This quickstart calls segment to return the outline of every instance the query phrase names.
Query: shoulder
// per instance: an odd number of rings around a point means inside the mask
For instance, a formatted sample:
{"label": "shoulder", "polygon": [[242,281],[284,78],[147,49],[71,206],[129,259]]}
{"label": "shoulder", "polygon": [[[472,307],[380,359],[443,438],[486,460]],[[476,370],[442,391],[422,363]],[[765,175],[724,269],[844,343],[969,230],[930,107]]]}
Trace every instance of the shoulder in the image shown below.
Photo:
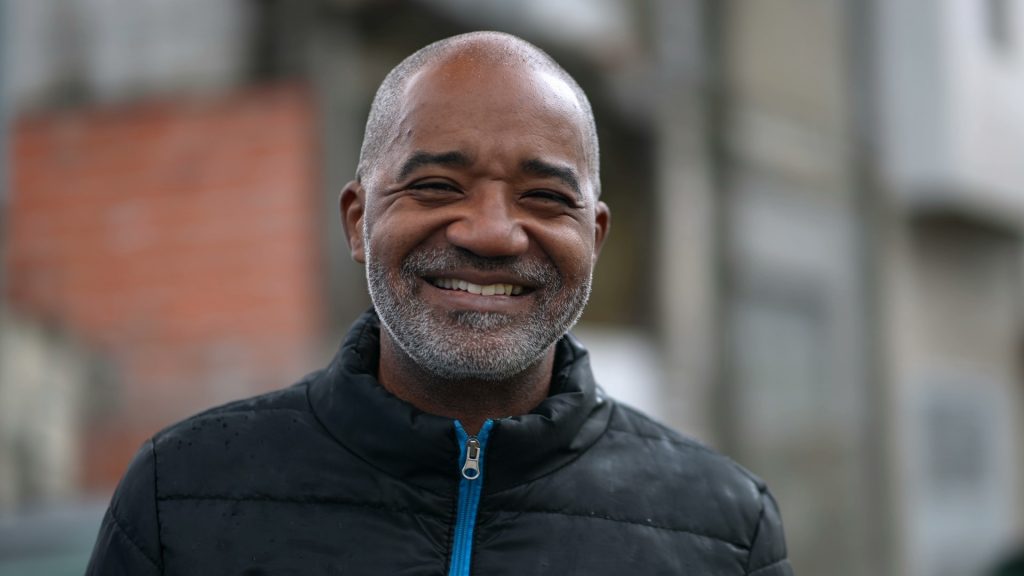
{"label": "shoulder", "polygon": [[729,542],[748,552],[745,567],[747,573],[791,575],[781,518],[776,501],[762,479],[728,457],[692,438],[671,429],[630,407],[618,403],[608,430],[609,439],[629,446],[652,462],[651,466],[660,479],[657,498],[676,504],[672,520],[673,524]]}
{"label": "shoulder", "polygon": [[179,432],[197,423],[214,418],[223,418],[235,416],[264,416],[276,412],[285,412],[306,413],[310,412],[306,391],[307,386],[321,375],[323,371],[319,370],[308,374],[290,386],[263,394],[233,401],[204,410],[172,425],[157,433],[154,437],[155,441],[165,435]]}
{"label": "shoulder", "polygon": [[103,520],[87,574],[157,574],[163,571],[163,538],[166,526],[180,516],[165,508],[165,504],[207,498],[244,498],[274,487],[275,473],[283,468],[281,456],[302,442],[316,436],[318,428],[307,403],[306,388],[318,375],[314,372],[289,388],[215,407],[165,428],[142,445],[119,483]]}
{"label": "shoulder", "polygon": [[[119,491],[138,483],[138,479],[151,477],[159,473],[160,459],[175,447],[180,451],[185,447],[194,448],[198,442],[206,443],[211,436],[240,437],[243,430],[231,430],[231,426],[249,422],[249,426],[238,426],[238,428],[250,428],[254,425],[261,427],[268,422],[288,417],[306,419],[310,417],[311,412],[306,394],[307,385],[319,376],[319,371],[309,374],[289,387],[252,397],[238,400],[210,408],[172,424],[159,431],[143,444],[128,468]],[[223,432],[217,433],[218,428]]]}
{"label": "shoulder", "polygon": [[307,419],[312,417],[307,396],[307,386],[322,373],[318,371],[309,374],[291,386],[256,396],[238,400],[210,408],[184,419],[165,428],[154,435],[152,439],[155,451],[162,452],[170,445],[183,442],[195,441],[213,436],[223,436],[224,432],[217,433],[217,429],[227,432],[227,436],[237,437],[254,426],[262,427],[291,419]]}
{"label": "shoulder", "polygon": [[617,403],[601,448],[604,457],[619,460],[621,473],[632,484],[645,486],[640,499],[661,502],[659,512],[666,526],[701,534],[750,550],[760,522],[771,499],[764,481],[730,458],[694,439],[671,429],[630,407]]}
{"label": "shoulder", "polygon": [[326,450],[326,446],[334,444],[311,409],[307,395],[307,388],[321,373],[314,372],[288,388],[218,406],[189,417],[158,432],[152,439],[152,462],[158,499],[171,500],[189,497],[215,497],[244,498],[255,493],[274,491],[284,486],[283,473],[290,467],[280,466],[282,462],[302,462]]}
{"label": "shoulder", "polygon": [[643,445],[645,450],[654,451],[669,462],[682,462],[690,469],[706,478],[713,479],[731,485],[738,485],[753,493],[762,492],[767,488],[763,480],[730,458],[694,438],[678,432],[660,423],[639,411],[627,405],[617,403],[608,430],[609,434],[621,441]]}

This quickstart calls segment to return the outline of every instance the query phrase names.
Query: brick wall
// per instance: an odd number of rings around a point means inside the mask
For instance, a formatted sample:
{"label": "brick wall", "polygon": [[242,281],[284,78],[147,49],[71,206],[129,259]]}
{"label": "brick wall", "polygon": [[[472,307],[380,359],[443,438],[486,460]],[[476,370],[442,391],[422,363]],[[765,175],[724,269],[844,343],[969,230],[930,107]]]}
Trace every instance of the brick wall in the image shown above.
{"label": "brick wall", "polygon": [[310,96],[304,88],[292,85],[251,89],[213,99],[147,103],[124,108],[56,112],[15,121],[12,151],[13,188],[8,215],[7,257],[9,302],[22,313],[61,326],[112,360],[119,385],[115,403],[94,414],[83,438],[85,487],[105,487],[114,482],[139,443],[161,426],[208,405],[286,384],[309,367],[321,328],[322,299],[315,166],[315,129]]}

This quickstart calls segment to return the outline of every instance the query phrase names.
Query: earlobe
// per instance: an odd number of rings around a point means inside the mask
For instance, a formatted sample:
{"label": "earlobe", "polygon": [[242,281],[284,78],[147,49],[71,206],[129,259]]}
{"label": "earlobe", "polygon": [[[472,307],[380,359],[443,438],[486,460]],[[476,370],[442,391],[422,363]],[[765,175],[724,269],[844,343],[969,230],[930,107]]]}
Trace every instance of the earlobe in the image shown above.
{"label": "earlobe", "polygon": [[360,264],[365,264],[365,253],[363,240],[363,220],[365,208],[365,192],[360,182],[356,181],[351,181],[345,185],[340,195],[339,203],[341,222],[344,229],[352,258]]}
{"label": "earlobe", "polygon": [[598,201],[595,208],[595,231],[594,258],[595,264],[604,242],[610,230],[611,220],[610,208],[602,201]]}

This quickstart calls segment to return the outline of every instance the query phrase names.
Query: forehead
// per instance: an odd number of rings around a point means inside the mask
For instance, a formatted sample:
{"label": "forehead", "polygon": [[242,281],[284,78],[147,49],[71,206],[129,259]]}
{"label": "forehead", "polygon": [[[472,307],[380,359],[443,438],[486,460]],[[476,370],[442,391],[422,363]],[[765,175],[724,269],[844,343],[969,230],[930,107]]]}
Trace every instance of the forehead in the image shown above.
{"label": "forehead", "polygon": [[476,153],[500,152],[522,154],[556,154],[584,170],[584,113],[573,89],[558,75],[539,67],[519,62],[499,61],[467,55],[458,55],[425,67],[409,78],[402,91],[393,137],[391,155],[401,156],[416,146],[446,146],[453,149],[474,148]]}

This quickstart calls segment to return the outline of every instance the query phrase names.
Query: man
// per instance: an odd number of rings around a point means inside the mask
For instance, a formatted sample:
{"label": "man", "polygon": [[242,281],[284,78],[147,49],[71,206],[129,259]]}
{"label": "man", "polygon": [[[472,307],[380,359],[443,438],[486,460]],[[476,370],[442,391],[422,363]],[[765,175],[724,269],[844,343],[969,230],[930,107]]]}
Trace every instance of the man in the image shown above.
{"label": "man", "polygon": [[341,192],[341,215],[353,257],[365,265],[374,309],[357,321],[331,365],[282,391],[212,409],[157,434],[136,456],[111,503],[98,537],[89,574],[755,574],[762,576],[790,574],[777,507],[762,482],[729,460],[601,395],[590,370],[586,351],[567,332],[580,316],[589,295],[592,269],[609,228],[609,208],[599,201],[598,146],[591,108],[581,89],[549,56],[518,38],[498,33],[473,33],[432,44],[406,59],[384,80],[371,108],[356,179]]}

